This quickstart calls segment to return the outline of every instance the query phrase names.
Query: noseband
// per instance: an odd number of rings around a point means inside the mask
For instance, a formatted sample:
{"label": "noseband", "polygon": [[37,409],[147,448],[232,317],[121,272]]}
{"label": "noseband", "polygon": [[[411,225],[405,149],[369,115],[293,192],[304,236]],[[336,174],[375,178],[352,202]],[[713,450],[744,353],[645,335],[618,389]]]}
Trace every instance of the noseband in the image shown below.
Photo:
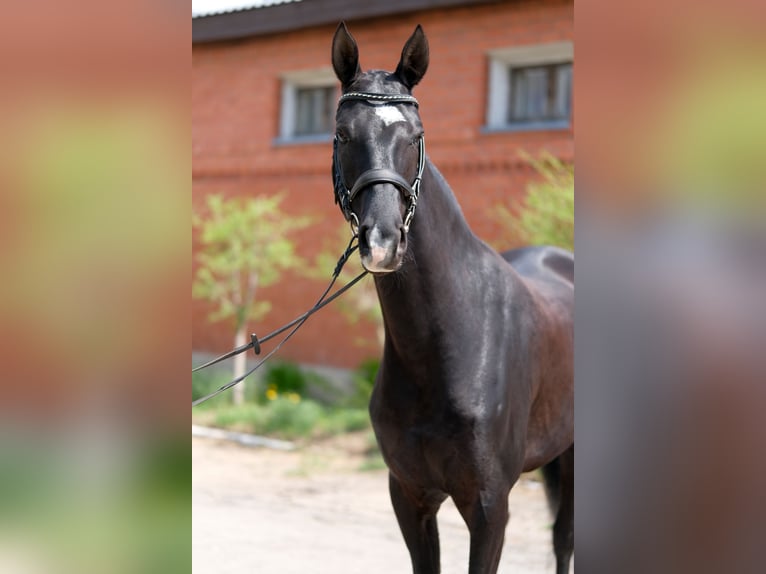
{"label": "noseband", "polygon": [[[336,134],[333,143],[333,154],[335,198],[341,209],[346,220],[350,222],[355,232],[359,225],[358,218],[351,208],[352,201],[362,190],[376,183],[390,183],[397,187],[404,195],[408,201],[408,205],[404,220],[404,228],[407,233],[413,217],[417,203],[420,185],[425,165],[425,150],[424,137],[419,137],[419,150],[417,175],[411,184],[395,171],[383,168],[372,168],[362,173],[351,188],[347,188],[343,180],[338,155],[338,138]],[[341,96],[338,103],[338,107],[348,100],[359,100],[371,102],[379,102],[384,105],[404,103],[414,104],[418,108],[418,100],[411,95],[383,94],[360,92],[349,92]]]}

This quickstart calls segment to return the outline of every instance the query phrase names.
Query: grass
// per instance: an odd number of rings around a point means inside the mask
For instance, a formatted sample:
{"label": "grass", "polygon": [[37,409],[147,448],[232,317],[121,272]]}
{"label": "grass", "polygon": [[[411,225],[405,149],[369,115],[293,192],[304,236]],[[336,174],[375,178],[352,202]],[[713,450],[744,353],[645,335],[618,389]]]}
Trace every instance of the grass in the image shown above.
{"label": "grass", "polygon": [[[193,421],[197,424],[207,425],[236,431],[269,436],[286,440],[319,439],[349,432],[371,429],[366,405],[326,405],[305,397],[296,392],[272,392],[265,399],[258,385],[247,381],[252,386],[245,389],[246,402],[241,405],[232,405],[230,392],[226,392],[193,409]],[[192,374],[192,398],[196,399],[228,382],[229,374],[225,372],[201,372]]]}
{"label": "grass", "polygon": [[200,421],[217,427],[255,434],[266,435],[287,440],[304,439],[317,439],[354,431],[363,430],[370,427],[367,409],[352,409],[324,406],[310,399],[296,400],[286,396],[279,396],[266,404],[248,403],[241,405],[220,405],[211,412],[202,413]]}

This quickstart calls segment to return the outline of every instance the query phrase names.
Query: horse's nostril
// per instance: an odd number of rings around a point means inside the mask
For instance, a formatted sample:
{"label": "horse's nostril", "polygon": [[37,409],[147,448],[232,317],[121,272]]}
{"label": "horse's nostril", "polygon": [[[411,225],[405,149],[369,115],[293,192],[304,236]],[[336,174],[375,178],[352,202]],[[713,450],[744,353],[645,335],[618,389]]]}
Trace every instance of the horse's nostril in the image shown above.
{"label": "horse's nostril", "polygon": [[367,225],[359,226],[358,234],[359,248],[365,250],[369,249],[369,243],[368,234],[371,228]]}

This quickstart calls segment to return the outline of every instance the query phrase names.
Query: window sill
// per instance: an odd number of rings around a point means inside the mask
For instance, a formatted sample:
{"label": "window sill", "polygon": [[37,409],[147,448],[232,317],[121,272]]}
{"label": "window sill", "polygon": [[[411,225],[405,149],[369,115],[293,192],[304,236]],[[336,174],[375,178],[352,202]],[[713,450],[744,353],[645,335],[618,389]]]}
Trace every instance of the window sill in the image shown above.
{"label": "window sill", "polygon": [[277,137],[272,140],[272,145],[277,146],[304,145],[308,144],[329,143],[332,141],[332,134],[328,133],[323,134],[316,134],[285,137]]}
{"label": "window sill", "polygon": [[553,130],[567,130],[571,128],[571,122],[568,120],[556,120],[554,121],[542,121],[507,124],[492,126],[482,126],[481,131],[482,134],[491,134],[513,132],[548,131]]}

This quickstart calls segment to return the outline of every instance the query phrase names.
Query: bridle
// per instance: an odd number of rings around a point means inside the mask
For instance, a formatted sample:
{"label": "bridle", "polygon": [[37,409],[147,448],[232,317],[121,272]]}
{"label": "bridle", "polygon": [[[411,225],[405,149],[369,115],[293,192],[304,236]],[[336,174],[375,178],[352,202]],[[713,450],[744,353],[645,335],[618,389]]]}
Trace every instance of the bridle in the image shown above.
{"label": "bridle", "polygon": [[[408,203],[404,219],[405,234],[409,229],[417,205],[419,190],[425,165],[425,145],[423,135],[419,138],[418,143],[419,149],[417,174],[412,184],[408,182],[397,172],[384,168],[372,168],[362,173],[350,189],[344,183],[338,155],[338,135],[333,139],[333,162],[335,199],[345,218],[352,225],[352,230],[356,235],[359,225],[358,219],[351,207],[352,201],[364,189],[375,183],[390,183],[397,187],[404,195]],[[381,103],[384,105],[406,103],[419,106],[417,99],[411,95],[401,94],[383,94],[363,92],[349,92],[342,95],[337,103],[339,108],[345,101],[356,100]]]}

